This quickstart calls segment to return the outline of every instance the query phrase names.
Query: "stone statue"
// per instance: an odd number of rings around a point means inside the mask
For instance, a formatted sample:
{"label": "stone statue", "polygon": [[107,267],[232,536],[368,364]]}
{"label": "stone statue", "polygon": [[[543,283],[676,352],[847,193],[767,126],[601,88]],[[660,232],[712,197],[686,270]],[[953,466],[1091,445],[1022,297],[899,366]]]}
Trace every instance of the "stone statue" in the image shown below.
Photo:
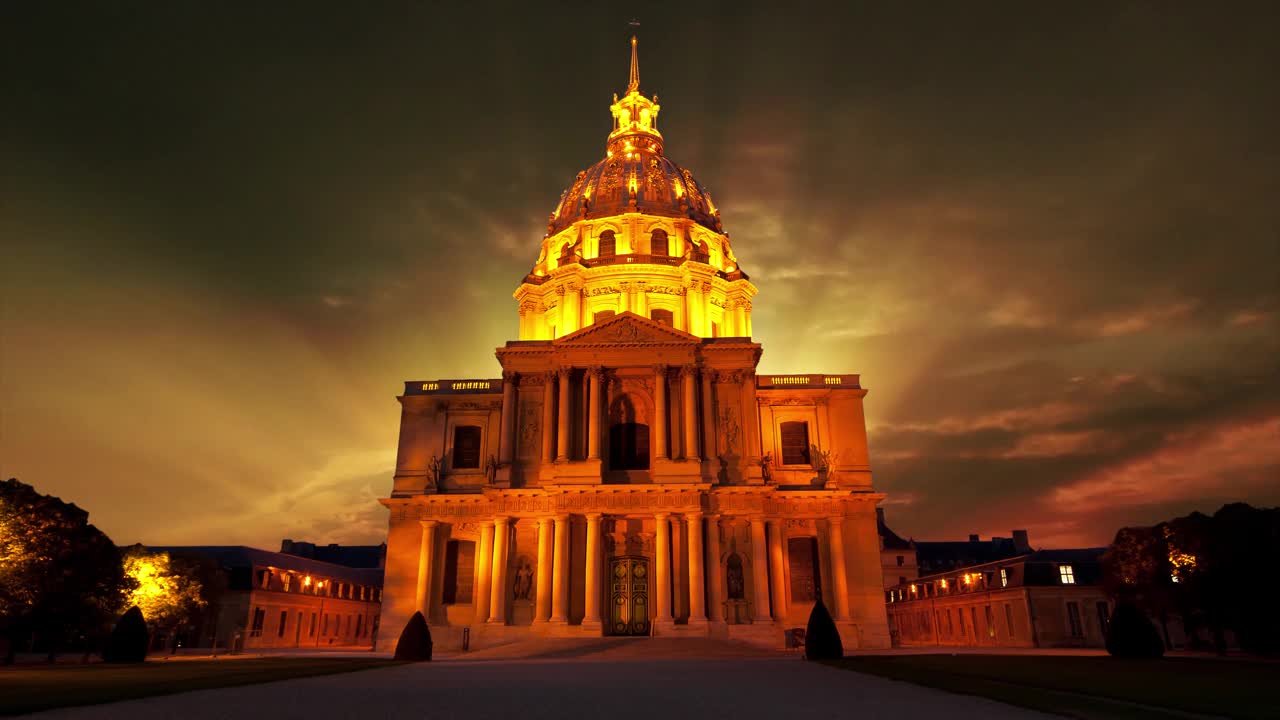
{"label": "stone statue", "polygon": [[428,480],[427,487],[430,488],[438,487],[441,478],[442,462],[441,458],[433,454],[427,466],[428,474]]}
{"label": "stone statue", "polygon": [[533,584],[533,571],[528,558],[521,556],[515,575],[513,586],[513,595],[516,600],[529,600],[531,595]]}
{"label": "stone statue", "polygon": [[766,484],[770,484],[772,481],[772,474],[773,462],[774,462],[771,451],[765,453],[760,462],[763,480]]}
{"label": "stone statue", "polygon": [[499,467],[499,463],[495,455],[490,454],[485,469],[486,482],[491,485],[495,482],[497,472]]}

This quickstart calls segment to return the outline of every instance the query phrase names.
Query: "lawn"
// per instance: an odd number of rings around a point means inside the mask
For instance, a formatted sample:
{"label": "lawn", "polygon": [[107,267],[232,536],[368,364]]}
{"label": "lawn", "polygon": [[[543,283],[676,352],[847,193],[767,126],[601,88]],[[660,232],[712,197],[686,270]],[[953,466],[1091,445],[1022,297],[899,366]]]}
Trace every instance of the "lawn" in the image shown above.
{"label": "lawn", "polygon": [[223,659],[155,661],[134,665],[115,665],[23,666],[0,668],[0,715],[12,715],[69,706],[94,704],[195,690],[254,684],[294,678],[350,672],[393,665],[395,661],[367,658],[339,658],[306,657],[302,658],[227,658]]}
{"label": "lawn", "polygon": [[1280,718],[1280,697],[1275,686],[1280,677],[1280,664],[1257,661],[1175,658],[1152,661],[1130,661],[1100,656],[980,655],[940,655],[854,656],[831,662],[834,666],[959,693],[976,695],[1016,705],[1075,718],[1097,719],[1169,717],[1158,709],[1236,718]]}

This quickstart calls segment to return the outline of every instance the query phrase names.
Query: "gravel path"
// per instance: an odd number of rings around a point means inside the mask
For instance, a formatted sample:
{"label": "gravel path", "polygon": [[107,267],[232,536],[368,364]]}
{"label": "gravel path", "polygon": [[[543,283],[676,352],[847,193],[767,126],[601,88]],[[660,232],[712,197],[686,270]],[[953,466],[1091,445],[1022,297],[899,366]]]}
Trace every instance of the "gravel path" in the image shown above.
{"label": "gravel path", "polygon": [[594,652],[571,657],[554,652],[537,659],[454,659],[337,675],[189,693],[44,713],[29,717],[90,719],[123,718],[138,720],[178,718],[182,720],[269,718],[276,720],[418,718],[476,720],[511,718],[518,720],[596,718],[612,720],[697,717],[702,718],[930,718],[998,720],[1048,716],[973,697],[957,695],[809,663],[797,657],[715,658],[646,658],[631,645],[620,645],[618,652]]}

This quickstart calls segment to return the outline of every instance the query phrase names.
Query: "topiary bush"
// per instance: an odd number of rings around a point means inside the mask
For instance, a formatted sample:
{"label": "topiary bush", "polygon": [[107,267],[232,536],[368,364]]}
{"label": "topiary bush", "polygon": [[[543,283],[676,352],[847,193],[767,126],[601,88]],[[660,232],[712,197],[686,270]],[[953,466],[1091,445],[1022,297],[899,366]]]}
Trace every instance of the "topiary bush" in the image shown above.
{"label": "topiary bush", "polygon": [[819,597],[811,613],[806,627],[805,644],[805,658],[811,660],[839,659],[843,657],[843,645],[838,631],[832,617]]}
{"label": "topiary bush", "polygon": [[149,635],[143,615],[139,607],[133,606],[123,614],[111,633],[103,653],[103,661],[110,663],[136,663],[145,661],[149,643]]}
{"label": "topiary bush", "polygon": [[415,612],[406,625],[400,636],[394,656],[394,660],[415,662],[430,661],[432,657],[433,643],[429,628],[421,612]]}
{"label": "topiary bush", "polygon": [[1164,644],[1157,629],[1144,613],[1133,604],[1126,602],[1117,603],[1111,618],[1106,636],[1106,648],[1109,654],[1115,657],[1133,659],[1153,659],[1162,657],[1165,651]]}

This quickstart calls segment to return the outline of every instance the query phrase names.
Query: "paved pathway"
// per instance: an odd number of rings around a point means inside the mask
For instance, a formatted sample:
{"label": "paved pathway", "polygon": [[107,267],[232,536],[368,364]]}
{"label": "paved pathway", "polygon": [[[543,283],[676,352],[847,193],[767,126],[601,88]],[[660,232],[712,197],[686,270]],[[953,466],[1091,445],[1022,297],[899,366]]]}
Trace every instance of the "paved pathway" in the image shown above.
{"label": "paved pathway", "polygon": [[[728,643],[656,644],[651,640],[622,640],[562,647],[552,642],[524,648],[493,649],[467,657],[344,674],[189,693],[45,713],[33,717],[86,719],[127,718],[134,720],[178,718],[185,720],[264,718],[310,720],[322,718],[414,718],[482,720],[504,718],[523,720],[590,718],[627,719],[737,718],[930,718],[998,720],[1049,717],[983,699],[957,695],[832,668],[773,651],[745,651]],[[505,653],[526,659],[501,657]]]}

